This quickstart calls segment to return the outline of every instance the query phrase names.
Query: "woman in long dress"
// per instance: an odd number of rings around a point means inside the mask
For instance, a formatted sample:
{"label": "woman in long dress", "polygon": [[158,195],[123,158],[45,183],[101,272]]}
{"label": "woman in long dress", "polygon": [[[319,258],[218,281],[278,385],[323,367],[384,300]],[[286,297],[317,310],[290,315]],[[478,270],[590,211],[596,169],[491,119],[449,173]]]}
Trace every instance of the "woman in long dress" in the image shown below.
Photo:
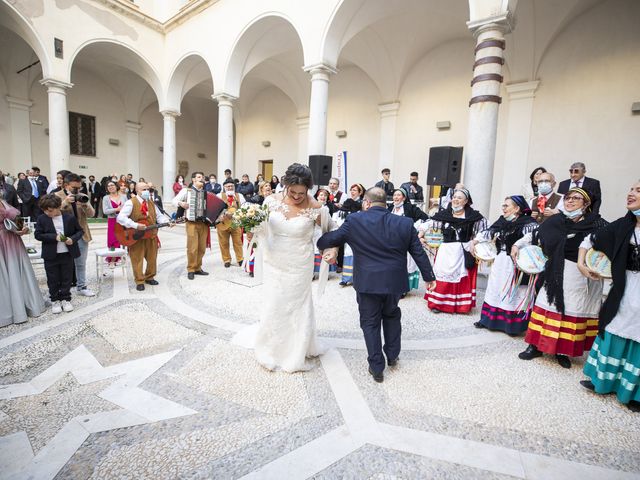
{"label": "woman in long dress", "polygon": [[516,243],[512,253],[516,255],[519,248],[530,243],[539,244],[548,260],[542,275],[543,285],[538,293],[525,337],[525,342],[529,344],[526,350],[518,354],[521,360],[530,360],[540,356],[544,353],[555,355],[558,363],[564,368],[571,368],[570,357],[580,356],[591,348],[598,331],[598,313],[600,309],[603,287],[602,280],[585,279],[577,268],[579,246],[586,236],[605,226],[606,222],[598,215],[590,212],[591,197],[584,189],[572,188],[564,196],[564,211],[548,218],[533,235],[526,235]]}
{"label": "woman in long dress", "polygon": [[25,323],[29,317],[37,317],[45,311],[45,303],[24,245],[20,237],[28,232],[28,226],[17,232],[6,230],[4,223],[5,219],[13,221],[19,216],[20,212],[2,199],[4,190],[0,189],[0,327],[9,325],[13,323]]}
{"label": "woman in long dress", "polygon": [[580,382],[583,386],[600,394],[615,393],[619,401],[635,412],[640,412],[640,181],[631,187],[627,199],[627,214],[586,238],[580,246],[578,268],[588,278],[597,280],[598,276],[587,268],[584,260],[588,249],[592,247],[606,254],[611,261],[613,285],[599,315],[599,333],[592,347],[583,370],[588,379]]}
{"label": "woman in long dress", "polygon": [[313,186],[313,179],[309,167],[294,163],[287,170],[282,180],[284,187],[283,193],[267,197],[265,204],[269,206],[269,218],[256,231],[254,238],[264,253],[264,303],[253,347],[257,361],[267,369],[291,372],[308,370],[314,367],[306,358],[320,355],[322,351],[317,341],[314,308],[312,298],[312,282],[314,255],[313,233],[316,224],[323,225],[323,230],[328,231],[330,221],[326,207],[322,207],[308,193]]}
{"label": "woman in long dress", "polygon": [[[111,249],[121,247],[115,235],[116,218],[127,199],[126,195],[119,193],[117,184],[112,181],[108,181],[106,185],[108,195],[104,196],[102,207],[103,212],[107,217],[107,247]],[[110,268],[114,268],[119,260],[119,257],[107,257],[106,260]]]}
{"label": "woman in long dress", "polygon": [[[496,248],[498,253],[491,266],[491,271],[488,279],[484,302],[482,308],[480,320],[474,323],[475,328],[486,328],[492,330],[501,331],[509,335],[519,335],[527,330],[530,312],[523,304],[527,290],[528,275],[523,276],[518,286],[511,286],[518,274],[511,256],[511,249],[515,242],[526,234],[534,231],[538,226],[537,222],[531,216],[531,209],[523,196],[518,195],[505,198],[502,208],[503,214],[489,229],[482,232],[475,237],[473,250],[479,241],[495,241]],[[510,292],[510,287],[514,288],[516,292]]]}
{"label": "woman in long dress", "polygon": [[438,212],[428,221],[420,225],[418,229],[421,235],[432,231],[441,232],[443,236],[443,242],[438,249],[433,268],[436,278],[436,289],[425,294],[429,309],[436,313],[442,312],[451,313],[469,313],[476,304],[476,292],[477,266],[475,260],[469,251],[471,242],[478,233],[487,228],[487,221],[479,212],[471,208],[472,201],[468,190],[461,187],[455,189],[450,205],[445,209]]}

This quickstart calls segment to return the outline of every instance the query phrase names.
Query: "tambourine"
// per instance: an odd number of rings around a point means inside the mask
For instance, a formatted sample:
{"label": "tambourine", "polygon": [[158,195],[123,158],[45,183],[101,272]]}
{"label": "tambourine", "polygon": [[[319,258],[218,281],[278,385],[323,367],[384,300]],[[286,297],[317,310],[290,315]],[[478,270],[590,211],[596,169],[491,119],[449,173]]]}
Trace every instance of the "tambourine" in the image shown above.
{"label": "tambourine", "polygon": [[612,277],[611,268],[611,262],[607,256],[603,253],[592,248],[588,250],[585,259],[585,263],[588,269],[596,273],[602,277],[608,279]]}
{"label": "tambourine", "polygon": [[424,236],[425,241],[427,245],[431,248],[438,248],[443,242],[443,234],[441,233],[426,233]]}
{"label": "tambourine", "polygon": [[542,250],[539,246],[533,245],[520,248],[518,254],[516,262],[518,269],[528,274],[532,275],[540,273],[544,271],[547,259]]}
{"label": "tambourine", "polygon": [[484,241],[476,244],[474,249],[475,257],[482,261],[489,262],[494,261],[498,253],[497,248],[494,242],[490,241]]}

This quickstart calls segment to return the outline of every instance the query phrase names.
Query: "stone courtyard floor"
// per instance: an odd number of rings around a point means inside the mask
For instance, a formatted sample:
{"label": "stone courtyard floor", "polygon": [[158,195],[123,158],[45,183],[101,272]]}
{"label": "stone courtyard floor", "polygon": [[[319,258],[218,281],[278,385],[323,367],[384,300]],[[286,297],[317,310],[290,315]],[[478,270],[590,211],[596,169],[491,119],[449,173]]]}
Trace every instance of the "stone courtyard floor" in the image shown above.
{"label": "stone courtyard floor", "polygon": [[[524,363],[516,355],[524,349],[524,340],[473,328],[479,309],[470,315],[434,315],[427,310],[421,290],[400,301],[403,313],[403,349],[398,366],[385,371],[385,383],[375,384],[369,374],[353,288],[341,288],[332,276],[324,296],[316,299],[318,332],[329,349],[309,372],[293,374],[268,372],[255,363],[251,351],[233,343],[234,334],[259,319],[262,287],[239,268],[223,269],[216,245],[206,253],[204,268],[212,274],[189,281],[186,276],[185,240],[183,227],[161,230],[158,285],[136,293],[130,271],[112,270],[97,284],[93,249],[106,245],[105,227],[93,227],[94,239],[88,262],[95,298],[74,298],[75,312],[53,316],[50,311],[26,324],[0,328],[0,479],[179,479],[448,479],[615,479],[640,478],[640,418],[609,396],[595,396],[579,385],[584,357],[566,371],[547,357]],[[44,290],[45,280],[42,265],[34,266]]]}

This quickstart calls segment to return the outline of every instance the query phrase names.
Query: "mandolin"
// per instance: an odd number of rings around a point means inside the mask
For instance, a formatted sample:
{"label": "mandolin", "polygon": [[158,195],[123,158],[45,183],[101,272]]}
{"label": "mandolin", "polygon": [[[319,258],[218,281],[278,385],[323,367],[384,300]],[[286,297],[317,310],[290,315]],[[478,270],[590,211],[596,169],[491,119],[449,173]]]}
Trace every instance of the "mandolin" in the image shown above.
{"label": "mandolin", "polygon": [[141,219],[136,223],[143,224],[147,227],[143,230],[138,230],[134,228],[127,228],[118,223],[115,224],[114,231],[116,238],[121,245],[127,247],[134,245],[139,240],[153,237],[152,236],[153,230],[185,222],[185,219],[178,219],[177,221],[173,222],[149,225],[145,219]]}

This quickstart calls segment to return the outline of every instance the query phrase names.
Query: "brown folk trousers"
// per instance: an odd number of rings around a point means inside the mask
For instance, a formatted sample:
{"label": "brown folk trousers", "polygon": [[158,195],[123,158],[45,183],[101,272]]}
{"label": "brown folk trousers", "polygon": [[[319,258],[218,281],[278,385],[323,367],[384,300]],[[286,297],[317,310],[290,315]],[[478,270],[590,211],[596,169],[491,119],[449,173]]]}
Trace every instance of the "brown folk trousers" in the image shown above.
{"label": "brown folk trousers", "polygon": [[242,235],[242,230],[239,228],[231,229],[217,227],[218,240],[223,262],[231,262],[230,248],[229,237],[231,237],[234,251],[237,262],[243,262]]}
{"label": "brown folk trousers", "polygon": [[[157,242],[157,238],[140,239],[133,245],[129,247],[129,254],[136,284],[142,284],[147,280],[151,280],[155,277],[157,269],[157,255],[158,249]],[[146,269],[143,274],[143,260],[146,260]]]}
{"label": "brown folk trousers", "polygon": [[205,253],[207,237],[209,232],[209,226],[202,222],[198,222],[186,221],[187,247],[187,257],[188,261],[187,270],[189,272],[197,272],[202,270],[202,260]]}

